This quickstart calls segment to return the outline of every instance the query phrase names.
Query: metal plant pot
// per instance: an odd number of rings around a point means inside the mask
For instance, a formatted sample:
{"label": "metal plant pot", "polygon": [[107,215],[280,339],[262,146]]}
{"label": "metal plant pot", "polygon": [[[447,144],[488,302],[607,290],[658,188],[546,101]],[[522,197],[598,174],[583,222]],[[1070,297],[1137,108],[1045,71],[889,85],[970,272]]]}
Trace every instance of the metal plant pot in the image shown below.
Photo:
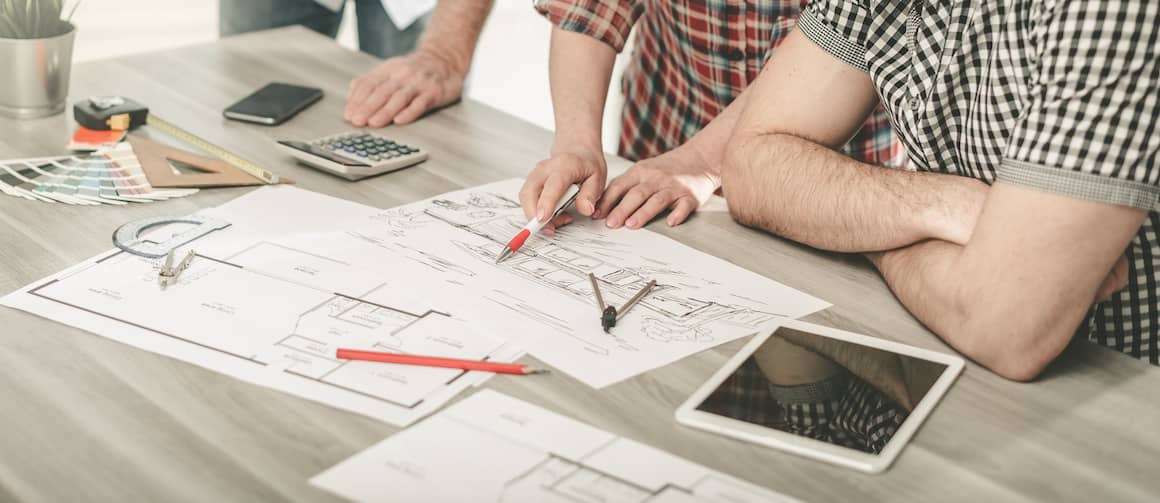
{"label": "metal plant pot", "polygon": [[76,31],[74,26],[65,34],[49,38],[35,39],[16,39],[0,38],[0,115],[16,118],[34,118],[54,115],[64,110],[67,99],[74,41]]}

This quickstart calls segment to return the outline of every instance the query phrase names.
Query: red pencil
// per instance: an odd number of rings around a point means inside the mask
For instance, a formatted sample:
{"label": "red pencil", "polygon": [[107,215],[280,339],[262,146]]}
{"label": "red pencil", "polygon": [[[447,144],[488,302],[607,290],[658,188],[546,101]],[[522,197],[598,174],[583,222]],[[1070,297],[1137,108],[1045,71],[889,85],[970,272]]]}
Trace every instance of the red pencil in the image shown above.
{"label": "red pencil", "polygon": [[339,348],[335,355],[341,359],[412,365],[485,371],[498,373],[524,375],[549,372],[547,370],[528,367],[528,365],[426,356],[390,353]]}

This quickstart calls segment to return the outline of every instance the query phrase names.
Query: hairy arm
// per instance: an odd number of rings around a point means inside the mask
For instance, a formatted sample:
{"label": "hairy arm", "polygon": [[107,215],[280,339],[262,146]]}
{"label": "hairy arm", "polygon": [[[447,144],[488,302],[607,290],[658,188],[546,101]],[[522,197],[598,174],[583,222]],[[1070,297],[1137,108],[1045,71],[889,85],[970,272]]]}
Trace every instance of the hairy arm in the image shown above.
{"label": "hairy arm", "polygon": [[438,0],[430,22],[421,37],[417,51],[430,53],[445,60],[459,73],[465,75],[469,69],[483,26],[492,8],[494,0]]}
{"label": "hairy arm", "polygon": [[368,73],[352,80],[343,119],[358,127],[382,127],[393,122],[400,124],[412,122],[432,108],[448,105],[461,97],[464,84],[482,28],[493,5],[493,0],[440,0],[436,5],[432,18],[415,51],[407,55],[388,59]]}
{"label": "hairy arm", "polygon": [[934,240],[893,251],[869,255],[901,302],[922,322],[961,352],[1006,378],[1023,381],[1032,379],[1067,346],[1092,304],[1126,285],[1128,268],[1122,254],[1146,218],[1145,210],[1072,198],[1001,183],[992,187],[973,236],[965,246]]}
{"label": "hairy arm", "polygon": [[962,177],[884,169],[854,160],[833,150],[849,140],[878,102],[870,76],[831,56],[796,30],[775,52],[754,84],[726,152],[721,184],[735,220],[824,250],[853,252],[889,250],[930,238],[966,243],[988,187],[981,182]]}
{"label": "hairy arm", "polygon": [[[912,410],[914,405],[908,391],[899,356],[886,351],[843,342],[826,337],[801,332],[781,327],[768,340],[782,339],[788,343],[809,350],[825,357],[889,396],[897,403],[907,410]],[[755,354],[760,365],[763,358],[769,354]]]}

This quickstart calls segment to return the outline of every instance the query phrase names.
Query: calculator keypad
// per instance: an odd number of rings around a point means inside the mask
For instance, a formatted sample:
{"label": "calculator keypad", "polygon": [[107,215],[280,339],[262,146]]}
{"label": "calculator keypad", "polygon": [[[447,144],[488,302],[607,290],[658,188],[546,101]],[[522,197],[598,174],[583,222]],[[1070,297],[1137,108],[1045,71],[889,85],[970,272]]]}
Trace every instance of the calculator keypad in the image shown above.
{"label": "calculator keypad", "polygon": [[347,133],[324,138],[312,142],[313,146],[330,151],[342,156],[363,161],[381,162],[412,154],[420,153],[420,149],[367,133]]}

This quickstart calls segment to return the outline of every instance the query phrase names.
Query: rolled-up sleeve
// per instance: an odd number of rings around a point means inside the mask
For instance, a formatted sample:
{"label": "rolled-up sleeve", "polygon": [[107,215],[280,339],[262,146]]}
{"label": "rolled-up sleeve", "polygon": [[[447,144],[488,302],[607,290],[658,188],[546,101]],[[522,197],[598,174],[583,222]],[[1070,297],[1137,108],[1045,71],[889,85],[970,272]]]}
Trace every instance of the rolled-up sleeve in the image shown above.
{"label": "rolled-up sleeve", "polygon": [[997,173],[998,181],[1078,198],[1145,209],[1155,209],[1160,198],[1160,43],[1160,5],[1153,2],[1062,2],[1042,13],[1043,20],[1035,38],[1037,61],[1028,77],[1029,99],[1018,118]]}
{"label": "rolled-up sleeve", "polygon": [[536,10],[553,24],[565,30],[588,35],[609,45],[617,52],[621,51],[626,43],[632,27],[643,11],[643,0],[535,0],[534,5]]}
{"label": "rolled-up sleeve", "polygon": [[866,53],[867,41],[870,33],[872,16],[868,7],[863,0],[812,0],[806,7],[798,20],[798,28],[808,38],[828,53],[864,72],[867,72]]}

